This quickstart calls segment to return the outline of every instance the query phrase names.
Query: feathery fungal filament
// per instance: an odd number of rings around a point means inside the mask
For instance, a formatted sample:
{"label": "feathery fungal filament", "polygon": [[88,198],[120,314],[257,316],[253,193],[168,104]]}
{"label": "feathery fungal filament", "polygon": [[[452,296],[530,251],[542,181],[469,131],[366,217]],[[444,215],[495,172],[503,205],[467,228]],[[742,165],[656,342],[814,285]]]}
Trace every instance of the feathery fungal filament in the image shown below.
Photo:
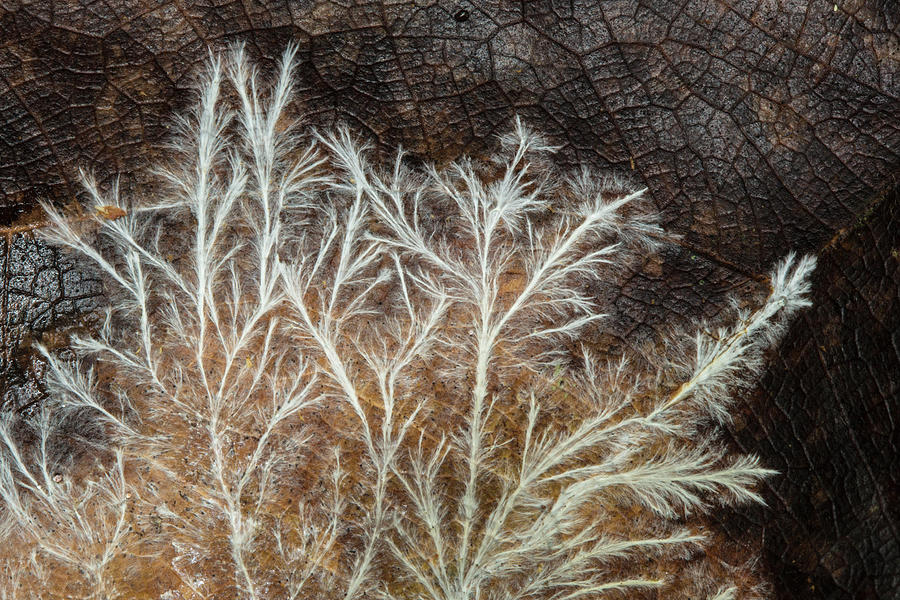
{"label": "feathery fungal filament", "polygon": [[622,270],[667,242],[643,190],[584,168],[568,176],[550,162],[551,145],[517,119],[492,163],[463,159],[445,168],[411,169],[399,154],[393,165],[372,164],[367,149],[344,128],[305,134],[288,117],[297,47],[289,46],[269,84],[237,45],[227,56],[211,56],[192,112],[180,122],[172,161],[158,169],[166,190],[150,201],[133,201],[84,179],[92,215],[107,243],[96,245],[65,215],[47,205],[46,240],[84,256],[107,278],[112,303],[96,335],[74,337],[72,361],[45,348],[48,399],[32,419],[5,413],[0,420],[0,480],[5,598],[63,594],[87,598],[367,598],[466,600],[474,598],[572,600],[659,590],[715,600],[732,600],[752,594],[728,568],[697,552],[716,538],[701,518],[714,505],[762,504],[758,483],[773,474],[753,456],[726,456],[713,428],[731,417],[734,390],[749,385],[790,317],[807,305],[815,259],[790,254],[774,268],[768,299],[710,334],[701,323],[695,336],[677,346],[688,359],[643,374],[628,354],[607,364],[578,343],[606,323],[607,311],[587,290],[590,283]]}

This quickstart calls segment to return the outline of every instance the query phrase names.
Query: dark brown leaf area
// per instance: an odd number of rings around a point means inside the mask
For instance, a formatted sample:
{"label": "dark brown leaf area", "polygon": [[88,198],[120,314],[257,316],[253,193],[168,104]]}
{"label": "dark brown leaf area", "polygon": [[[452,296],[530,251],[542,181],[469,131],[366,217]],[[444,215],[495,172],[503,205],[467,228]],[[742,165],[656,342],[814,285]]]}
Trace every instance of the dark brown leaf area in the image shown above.
{"label": "dark brown leaf area", "polygon": [[[767,462],[787,474],[772,485],[773,511],[762,515],[768,559],[783,598],[892,598],[900,588],[896,463],[900,346],[897,199],[891,195],[855,225],[874,197],[895,186],[900,160],[900,10],[894,0],[822,2],[729,1],[399,2],[120,0],[3,0],[0,11],[0,227],[14,224],[41,198],[66,204],[78,194],[77,168],[91,169],[106,183],[121,172],[124,184],[139,186],[168,131],[169,118],[189,103],[190,77],[208,50],[242,39],[259,55],[275,57],[290,39],[301,44],[300,86],[304,112],[312,125],[346,121],[387,150],[400,143],[422,159],[443,160],[465,153],[485,154],[516,113],[562,145],[561,160],[596,164],[630,173],[648,186],[669,230],[684,235],[684,244],[619,289],[597,290],[620,310],[614,338],[648,337],[672,320],[686,323],[718,313],[723,293],[743,288],[789,248],[816,252],[843,230],[851,231],[822,252],[816,308],[797,326],[736,436],[745,450],[763,452]],[[3,357],[0,382],[15,380],[22,339],[58,328],[91,305],[100,285],[23,234],[8,234],[2,243]]]}
{"label": "dark brown leaf area", "polygon": [[900,243],[900,189],[878,204],[851,233],[823,251],[814,285],[816,305],[801,317],[787,336],[745,418],[735,426],[734,437],[743,449],[759,452],[766,464],[782,472],[770,484],[766,498],[772,508],[762,524],[738,520],[728,525],[739,536],[764,527],[767,558],[776,574],[778,588],[787,597],[818,598],[896,598],[900,560],[900,475],[896,469],[900,439],[897,421],[900,416]]}
{"label": "dark brown leaf area", "polygon": [[61,341],[52,339],[55,330],[83,325],[84,319],[78,317],[97,307],[102,288],[100,279],[75,262],[74,257],[66,256],[26,235],[11,235],[0,239],[0,272],[3,284],[0,288],[0,404],[27,405],[39,396],[39,388],[36,384],[35,370],[40,368],[29,348],[30,341],[43,337],[45,345],[58,345]]}

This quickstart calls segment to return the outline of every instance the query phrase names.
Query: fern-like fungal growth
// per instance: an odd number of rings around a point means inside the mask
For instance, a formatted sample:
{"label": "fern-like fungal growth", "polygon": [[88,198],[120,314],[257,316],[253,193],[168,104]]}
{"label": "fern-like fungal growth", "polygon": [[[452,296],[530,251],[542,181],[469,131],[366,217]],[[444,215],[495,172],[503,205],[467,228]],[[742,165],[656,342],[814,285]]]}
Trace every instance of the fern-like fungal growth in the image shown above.
{"label": "fern-like fungal growth", "polygon": [[295,48],[286,50],[272,85],[266,85],[238,47],[224,58],[212,57],[199,82],[198,105],[182,122],[158,191],[150,198],[125,198],[84,178],[93,225],[45,206],[51,225],[42,233],[48,241],[86,257],[107,277],[111,305],[94,336],[74,336],[68,358],[44,347],[48,398],[35,416],[5,414],[0,422],[0,483],[4,598],[376,598],[451,600],[604,598],[663,590],[671,597],[743,598],[757,594],[747,573],[701,553],[713,534],[703,517],[712,506],[762,503],[757,484],[771,473],[752,456],[729,457],[715,441],[715,428],[730,415],[733,394],[761,372],[763,353],[807,298],[814,258],[790,255],[774,268],[769,295],[753,310],[736,310],[733,324],[668,341],[669,355],[652,360],[590,349],[607,316],[589,292],[592,281],[614,282],[629,266],[667,242],[641,189],[585,169],[568,176],[550,162],[551,146],[517,120],[492,162],[460,161],[443,168],[410,169],[401,152],[389,166],[370,163],[368,149],[344,129],[305,134],[288,118]]}

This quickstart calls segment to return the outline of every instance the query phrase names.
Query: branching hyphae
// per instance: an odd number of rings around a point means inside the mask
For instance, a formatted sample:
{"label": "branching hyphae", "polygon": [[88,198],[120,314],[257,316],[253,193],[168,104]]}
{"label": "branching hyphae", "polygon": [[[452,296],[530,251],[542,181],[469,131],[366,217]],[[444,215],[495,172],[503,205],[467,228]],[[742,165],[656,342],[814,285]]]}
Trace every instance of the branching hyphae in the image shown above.
{"label": "branching hyphae", "polygon": [[343,128],[305,133],[289,117],[294,49],[286,51],[273,83],[267,86],[239,49],[212,60],[200,80],[197,106],[182,122],[169,162],[156,170],[161,180],[150,197],[126,198],[85,178],[89,220],[48,208],[47,240],[84,257],[107,278],[110,307],[93,336],[72,336],[73,359],[43,348],[48,398],[33,419],[9,414],[0,421],[0,495],[3,499],[5,597],[180,598],[429,598],[434,600],[595,598],[661,589],[674,596],[737,598],[753,593],[740,570],[703,554],[713,535],[703,517],[712,506],[762,503],[757,484],[771,473],[754,456],[728,456],[716,439],[716,428],[731,415],[733,393],[751,384],[786,321],[807,303],[813,259],[788,256],[775,267],[768,296],[711,334],[706,324],[683,325],[700,333],[658,341],[667,354],[649,359],[596,348],[612,307],[600,306],[590,290],[597,281],[609,286],[668,241],[642,189],[586,168],[570,174],[553,165],[551,146],[517,120],[490,161],[461,160],[446,167],[410,168],[402,153],[386,163],[371,161],[369,149]]}

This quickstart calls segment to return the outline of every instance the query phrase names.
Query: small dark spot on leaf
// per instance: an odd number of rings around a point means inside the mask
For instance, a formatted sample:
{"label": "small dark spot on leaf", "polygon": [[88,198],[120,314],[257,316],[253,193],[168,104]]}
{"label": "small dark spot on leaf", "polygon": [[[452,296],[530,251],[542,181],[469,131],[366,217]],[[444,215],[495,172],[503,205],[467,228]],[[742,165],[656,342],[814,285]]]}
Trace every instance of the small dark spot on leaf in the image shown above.
{"label": "small dark spot on leaf", "polygon": [[461,23],[466,21],[469,19],[470,15],[469,11],[465,9],[461,8],[454,13],[453,17],[455,21]]}

